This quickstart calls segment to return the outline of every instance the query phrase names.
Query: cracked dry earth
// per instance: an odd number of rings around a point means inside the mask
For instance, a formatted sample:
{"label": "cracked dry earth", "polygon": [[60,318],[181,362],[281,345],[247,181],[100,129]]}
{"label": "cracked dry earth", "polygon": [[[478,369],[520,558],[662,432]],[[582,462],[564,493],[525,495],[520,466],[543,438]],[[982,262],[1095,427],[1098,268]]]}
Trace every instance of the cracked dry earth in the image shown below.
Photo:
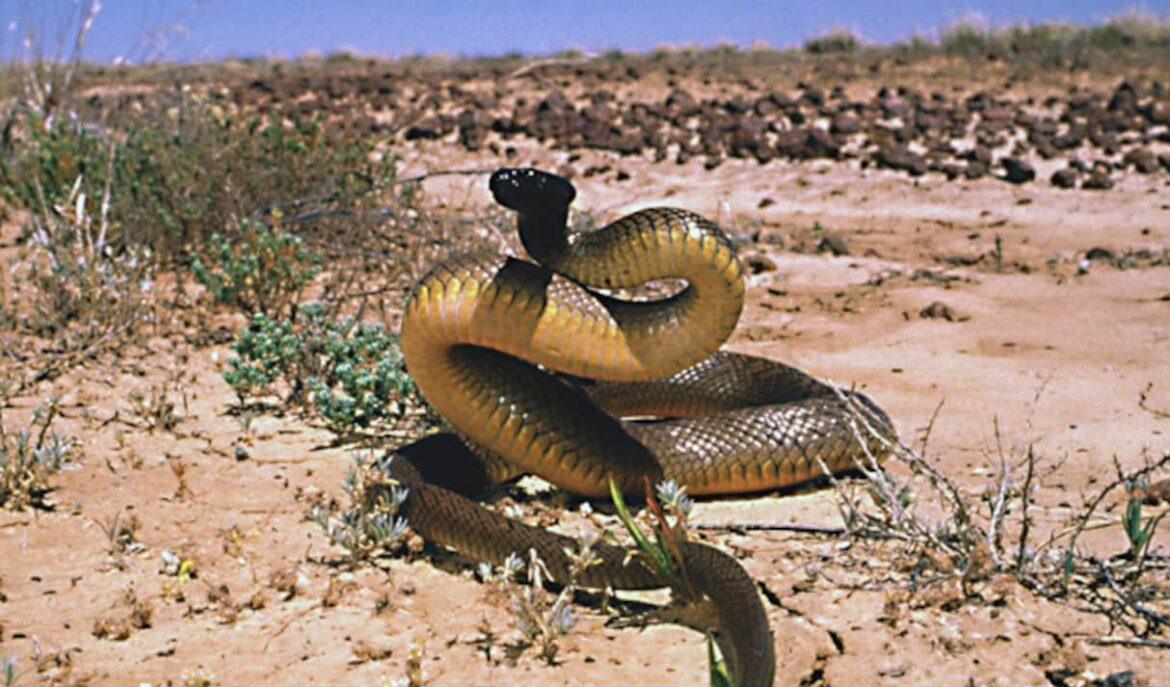
{"label": "cracked dry earth", "polygon": [[[117,360],[78,370],[4,409],[5,420],[16,424],[51,392],[62,396],[60,429],[82,440],[79,462],[54,479],[56,512],[0,512],[0,655],[18,655],[18,684],[200,684],[377,684],[406,677],[414,648],[428,685],[501,685],[702,684],[706,668],[702,636],[674,625],[616,629],[598,605],[578,607],[580,619],[548,666],[531,651],[512,660],[504,646],[515,637],[509,611],[466,571],[425,558],[343,570],[319,527],[303,518],[314,491],[337,495],[350,462],[347,450],[324,448],[330,436],[292,417],[258,416],[247,433],[227,411],[235,398],[220,376],[228,345],[197,345],[182,335],[149,338]],[[645,205],[667,203],[705,213],[748,240],[741,250],[751,269],[747,309],[729,348],[777,358],[869,394],[887,410],[907,442],[918,443],[937,409],[927,453],[973,496],[985,490],[996,454],[996,425],[1010,451],[1030,441],[1041,460],[1064,463],[1038,487],[1037,528],[1055,528],[1093,487],[1112,478],[1112,459],[1130,468],[1170,447],[1170,381],[1170,195],[1163,177],[1124,176],[1109,193],[903,175],[826,162],[769,165],[733,160],[709,173],[696,161],[683,165],[623,160],[629,180],[579,179],[578,206],[606,220]],[[979,598],[963,603],[945,590],[908,591],[877,583],[884,553],[879,545],[785,532],[704,529],[700,535],[735,553],[767,590],[781,685],[1049,685],[1057,674],[1073,683],[1128,670],[1137,684],[1165,684],[1166,650],[1096,646],[1085,640],[1111,632],[1104,619],[1039,599],[1008,580],[993,580]],[[832,490],[700,503],[692,520],[701,525],[774,522],[839,527],[840,516]],[[174,433],[141,431],[110,418],[127,417],[128,395],[181,374],[183,420]],[[426,182],[436,213],[469,211],[490,203],[482,178],[443,178]],[[438,168],[494,165],[491,159],[437,146],[417,148],[403,162],[403,175]],[[112,557],[102,526],[117,513],[137,519],[140,551]],[[194,562],[194,577],[185,583],[162,571],[163,550]],[[553,500],[534,507],[572,533],[580,522]],[[1123,532],[1114,527],[1092,532],[1091,543],[1110,553],[1123,548]],[[532,147],[522,159],[556,170],[565,154]],[[1170,548],[1164,526],[1152,546]],[[177,319],[197,320],[203,312],[176,312]],[[247,459],[237,460],[234,445],[247,445]]]}

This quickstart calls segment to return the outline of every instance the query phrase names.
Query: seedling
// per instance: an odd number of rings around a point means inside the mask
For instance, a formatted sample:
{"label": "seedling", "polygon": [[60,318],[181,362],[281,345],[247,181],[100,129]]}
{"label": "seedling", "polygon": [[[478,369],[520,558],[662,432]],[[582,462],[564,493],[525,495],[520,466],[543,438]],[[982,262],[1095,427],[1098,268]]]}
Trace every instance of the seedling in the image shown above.
{"label": "seedling", "polygon": [[[681,545],[687,538],[687,520],[694,504],[686,494],[685,488],[670,480],[659,484],[652,491],[649,479],[645,480],[647,506],[654,515],[654,542],[643,532],[630,514],[620,490],[611,476],[609,482],[611,498],[621,520],[635,543],[636,550],[634,554],[640,556],[644,564],[666,581],[681,601],[688,603],[699,600],[700,595],[687,576]],[[713,687],[729,687],[735,683],[730,667],[718,654],[713,636],[706,632],[709,681]],[[655,492],[675,516],[673,525],[656,497]]]}

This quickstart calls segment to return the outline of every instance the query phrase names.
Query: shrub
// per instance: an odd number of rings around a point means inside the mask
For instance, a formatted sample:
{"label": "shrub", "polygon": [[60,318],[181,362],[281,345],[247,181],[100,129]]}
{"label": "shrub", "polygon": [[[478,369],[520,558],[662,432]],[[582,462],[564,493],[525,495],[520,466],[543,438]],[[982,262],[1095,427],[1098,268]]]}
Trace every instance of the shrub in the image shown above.
{"label": "shrub", "polygon": [[51,509],[52,504],[45,498],[50,491],[49,478],[60,470],[72,454],[73,442],[49,429],[58,412],[55,403],[51,402],[46,406],[37,409],[29,426],[13,432],[8,431],[0,418],[0,507],[21,510],[27,507]]}
{"label": "shrub", "polygon": [[263,314],[254,314],[250,327],[240,334],[234,347],[237,356],[230,360],[224,376],[244,405],[250,398],[276,393],[279,386],[284,386],[287,402],[305,407],[320,417],[330,429],[341,436],[374,433],[395,425],[403,419],[408,405],[420,403],[413,381],[406,372],[396,335],[378,324],[359,322],[352,318],[333,319],[321,304],[303,304],[296,320],[279,320]]}
{"label": "shrub", "polygon": [[195,279],[211,293],[216,302],[237,307],[249,314],[280,315],[283,311],[294,317],[303,288],[319,271],[317,256],[306,249],[299,237],[281,231],[279,212],[271,229],[260,221],[245,219],[240,222],[238,235],[229,240],[217,233],[210,236],[209,257],[206,261],[197,254],[191,255],[191,266]]}
{"label": "shrub", "polygon": [[395,176],[393,160],[373,155],[373,141],[360,138],[349,140],[327,135],[321,117],[295,117],[274,123],[258,116],[232,117],[203,96],[180,87],[172,100],[150,105],[144,112],[107,117],[114,123],[106,129],[63,117],[48,121],[31,110],[22,112],[7,124],[8,133],[0,144],[0,196],[21,207],[32,209],[59,204],[72,193],[72,185],[80,179],[79,192],[96,202],[108,185],[109,244],[116,251],[149,245],[154,259],[165,265],[187,264],[191,251],[203,252],[211,237],[239,224],[242,218],[263,216],[270,207],[295,206],[299,201],[328,199],[343,207]]}
{"label": "shrub", "polygon": [[383,554],[395,555],[410,544],[410,533],[406,520],[397,513],[409,494],[407,488],[400,486],[389,476],[387,459],[380,459],[368,453],[354,455],[354,462],[342,486],[349,503],[344,508],[334,500],[313,505],[308,514],[308,518],[322,527],[332,543],[345,549],[351,563],[371,559]]}
{"label": "shrub", "polygon": [[835,54],[855,52],[861,44],[858,38],[850,31],[843,29],[833,29],[818,36],[807,40],[804,44],[804,50],[811,54]]}

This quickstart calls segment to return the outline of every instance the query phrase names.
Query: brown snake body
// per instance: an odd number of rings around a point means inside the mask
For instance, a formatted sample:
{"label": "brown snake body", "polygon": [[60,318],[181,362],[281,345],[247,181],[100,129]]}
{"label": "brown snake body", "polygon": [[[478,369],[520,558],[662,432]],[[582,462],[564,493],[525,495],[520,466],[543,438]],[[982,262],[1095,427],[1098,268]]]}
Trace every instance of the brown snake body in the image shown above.
{"label": "brown snake body", "polygon": [[[713,223],[681,209],[655,208],[624,217],[594,233],[569,235],[565,220],[576,190],[565,179],[533,170],[501,170],[492,176],[491,189],[498,202],[519,212],[519,237],[536,264],[509,257],[462,257],[442,263],[416,285],[405,310],[400,344],[409,370],[424,397],[475,450],[447,438],[432,437],[397,451],[409,460],[392,462],[392,474],[411,489],[402,513],[424,538],[454,547],[471,556],[498,563],[510,553],[535,549],[555,577],[566,573],[569,539],[507,519],[430,481],[451,481],[418,457],[428,453],[479,457],[478,469],[490,481],[502,481],[523,473],[534,473],[563,488],[588,497],[606,497],[610,475],[627,494],[640,494],[644,477],[675,480],[694,495],[725,495],[785,488],[822,476],[822,463],[833,472],[851,469],[861,452],[844,399],[832,388],[793,368],[766,359],[718,351],[737,323],[744,301],[744,275],[732,243]],[[714,602],[737,686],[771,686],[776,668],[773,641],[755,584],[734,558],[699,542],[684,543],[685,568],[695,586]],[[624,549],[603,544],[597,551],[603,562],[587,570],[581,585],[636,589],[666,586],[639,562],[627,562]],[[687,285],[669,298],[648,302],[618,300],[594,290],[628,288],[667,278],[683,279]],[[892,431],[884,414],[858,393],[884,430]],[[649,423],[623,420],[631,415],[660,418]]]}

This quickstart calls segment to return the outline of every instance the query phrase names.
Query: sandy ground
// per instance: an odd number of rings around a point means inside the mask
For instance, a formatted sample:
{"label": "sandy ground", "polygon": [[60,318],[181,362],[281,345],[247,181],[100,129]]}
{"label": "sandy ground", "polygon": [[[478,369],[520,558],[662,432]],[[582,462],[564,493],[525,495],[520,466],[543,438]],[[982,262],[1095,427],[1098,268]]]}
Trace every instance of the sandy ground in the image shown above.
{"label": "sandy ground", "polygon": [[[438,567],[429,558],[345,570],[319,527],[304,519],[309,494],[337,494],[350,461],[347,450],[324,448],[330,436],[291,417],[256,416],[249,431],[228,410],[234,397],[219,374],[228,346],[199,346],[178,337],[149,339],[143,353],[70,374],[3,411],[13,424],[50,393],[60,394],[65,417],[59,427],[82,440],[81,460],[54,480],[56,512],[0,512],[0,655],[17,655],[17,684],[217,684],[378,684],[406,678],[413,650],[430,685],[702,684],[705,656],[701,635],[672,624],[616,630],[598,607],[585,607],[551,667],[529,652],[512,661],[504,646],[515,637],[509,613],[471,574]],[[918,442],[936,412],[928,454],[960,485],[978,495],[997,454],[996,424],[1008,452],[1032,442],[1042,461],[1064,461],[1037,492],[1047,527],[1059,522],[1093,485],[1112,478],[1114,457],[1127,468],[1170,448],[1170,418],[1147,409],[1170,410],[1170,268],[1142,263],[1124,270],[1098,258],[1078,266],[1088,250],[1170,249],[1170,190],[1164,176],[1124,176],[1111,192],[1066,191],[1039,184],[1019,188],[991,179],[965,183],[862,170],[853,165],[728,162],[713,173],[688,165],[623,159],[614,164],[631,176],[619,183],[610,174],[578,179],[579,207],[606,221],[643,205],[669,203],[714,217],[734,232],[761,235],[743,251],[764,269],[750,278],[748,309],[729,347],[791,362],[817,375],[865,390],[889,412],[906,441]],[[733,552],[780,602],[768,604],[779,660],[777,685],[1048,685],[1047,671],[1067,671],[1078,680],[1132,669],[1139,684],[1165,684],[1166,650],[1094,646],[1084,640],[1111,632],[1104,620],[1011,588],[997,603],[913,604],[891,589],[862,590],[835,584],[834,564],[845,544],[835,540],[780,532],[704,532]],[[822,492],[701,503],[694,518],[699,523],[764,522],[839,525],[834,493]],[[131,392],[145,390],[175,374],[186,398],[178,431],[152,433],[125,425]],[[429,198],[459,209],[488,203],[482,177],[427,181]],[[404,160],[403,173],[492,163],[435,144]],[[103,526],[117,514],[138,519],[141,552],[113,556]],[[185,582],[163,571],[164,550],[194,562],[195,578]],[[150,609],[149,626],[99,638],[99,625],[122,624]],[[848,240],[847,256],[811,250],[825,233]],[[565,155],[531,149],[521,157],[555,169]],[[919,316],[936,300],[951,309],[952,319]],[[1097,534],[1119,551],[1124,535],[1114,527]],[[1003,269],[994,267],[996,236],[1000,238]],[[235,444],[249,447],[246,460],[235,459]],[[1153,546],[1170,547],[1164,526]],[[851,553],[864,558],[866,543],[857,542]]]}

